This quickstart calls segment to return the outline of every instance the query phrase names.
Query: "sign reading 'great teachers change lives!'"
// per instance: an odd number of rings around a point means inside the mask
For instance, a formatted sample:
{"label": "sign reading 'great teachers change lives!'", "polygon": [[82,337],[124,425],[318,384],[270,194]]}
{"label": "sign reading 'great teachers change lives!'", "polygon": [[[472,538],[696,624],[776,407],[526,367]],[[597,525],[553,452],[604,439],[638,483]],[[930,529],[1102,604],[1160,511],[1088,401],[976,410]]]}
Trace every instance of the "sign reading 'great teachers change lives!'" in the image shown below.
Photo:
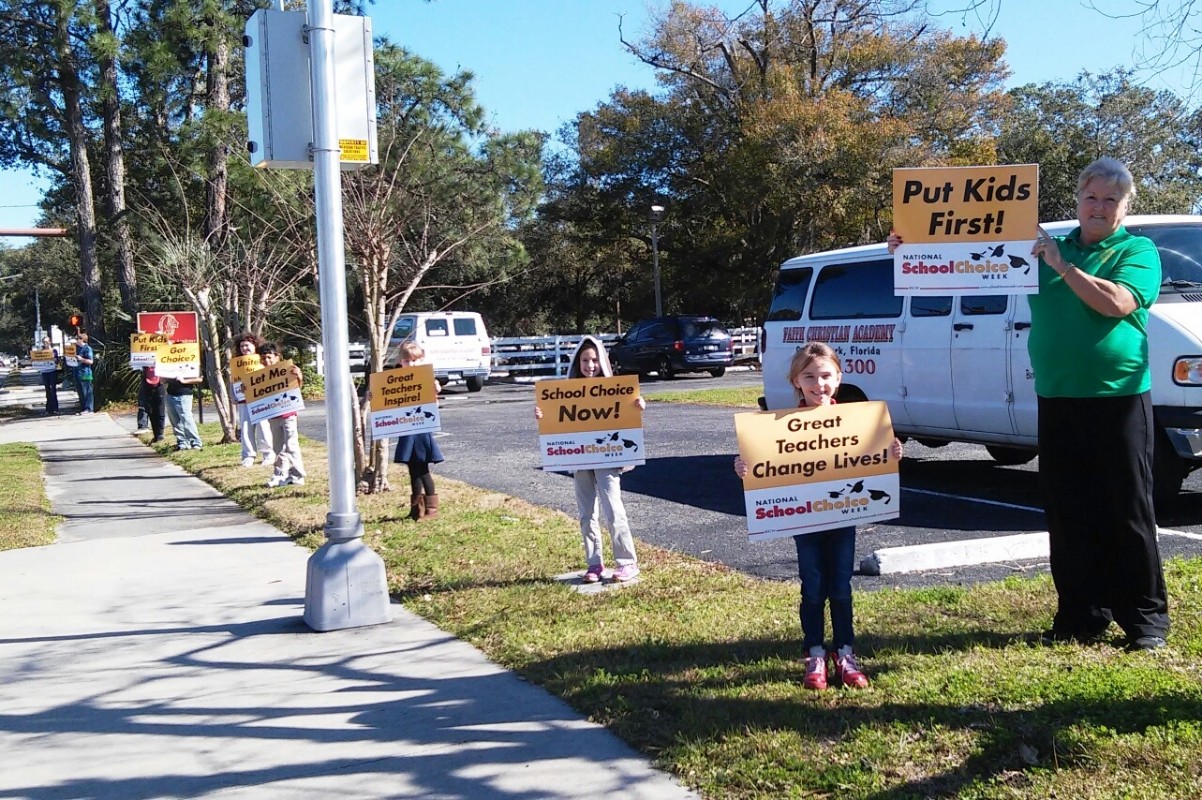
{"label": "sign reading 'great teachers change lives!'", "polygon": [[749,540],[756,541],[832,529],[898,517],[900,497],[898,463],[890,452],[894,436],[886,403],[875,401],[770,412],[739,413],[734,416],[740,456],[750,468],[743,480]]}
{"label": "sign reading 'great teachers change lives!'", "polygon": [[244,384],[248,405],[248,419],[254,422],[304,410],[304,405],[300,388],[301,384],[294,373],[295,367],[291,361],[284,360],[244,375]]}
{"label": "sign reading 'great teachers change lives!'", "polygon": [[642,424],[642,411],[635,402],[639,395],[638,379],[634,375],[549,381],[536,384],[535,401],[543,416],[538,422],[543,470],[607,469],[644,464],[645,460]]}
{"label": "sign reading 'great teachers change lives!'", "polygon": [[894,286],[896,295],[1032,294],[1038,291],[1037,261],[1030,253],[1037,234],[1038,216],[1038,164],[976,167],[895,169],[893,175],[894,229],[904,242],[894,251]]}
{"label": "sign reading 'great teachers change lives!'", "polygon": [[370,428],[373,438],[383,438],[429,432],[436,432],[441,430],[433,365],[426,364],[409,367],[400,367],[371,374],[369,378],[370,402]]}

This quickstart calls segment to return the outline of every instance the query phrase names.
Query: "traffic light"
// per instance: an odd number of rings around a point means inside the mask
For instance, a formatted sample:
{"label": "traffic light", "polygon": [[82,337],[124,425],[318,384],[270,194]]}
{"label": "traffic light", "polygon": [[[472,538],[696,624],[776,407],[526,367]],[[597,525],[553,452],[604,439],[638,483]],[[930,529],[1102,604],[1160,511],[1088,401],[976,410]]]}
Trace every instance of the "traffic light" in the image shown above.
{"label": "traffic light", "polygon": [[77,314],[72,314],[69,318],[69,323],[71,327],[78,328],[82,325],[83,320],[81,315]]}

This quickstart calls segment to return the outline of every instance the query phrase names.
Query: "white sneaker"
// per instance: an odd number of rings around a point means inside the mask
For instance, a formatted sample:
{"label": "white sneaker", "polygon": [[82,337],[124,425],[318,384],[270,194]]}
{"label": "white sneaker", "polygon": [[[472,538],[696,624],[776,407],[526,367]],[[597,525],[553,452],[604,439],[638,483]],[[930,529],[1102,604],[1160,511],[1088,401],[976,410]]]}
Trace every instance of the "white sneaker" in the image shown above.
{"label": "white sneaker", "polygon": [[263,456],[261,463],[262,466],[269,466],[273,465],[275,460],[274,455],[269,454]]}
{"label": "white sneaker", "polygon": [[288,479],[284,476],[273,475],[266,483],[267,488],[278,488],[284,486]]}
{"label": "white sneaker", "polygon": [[283,485],[288,485],[301,486],[305,485],[305,477],[293,476],[289,477],[285,480]]}
{"label": "white sneaker", "polygon": [[241,462],[241,467],[247,468],[254,467],[256,462],[254,458],[244,458]]}

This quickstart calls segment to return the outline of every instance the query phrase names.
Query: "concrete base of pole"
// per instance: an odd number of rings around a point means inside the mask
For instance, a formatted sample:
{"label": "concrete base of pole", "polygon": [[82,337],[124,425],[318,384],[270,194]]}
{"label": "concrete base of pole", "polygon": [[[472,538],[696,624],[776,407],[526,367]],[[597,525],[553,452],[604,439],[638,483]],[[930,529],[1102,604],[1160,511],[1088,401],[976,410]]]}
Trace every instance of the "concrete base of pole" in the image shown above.
{"label": "concrete base of pole", "polygon": [[310,557],[307,565],[304,622],[314,630],[322,632],[387,623],[393,620],[383,560],[359,538],[329,540]]}

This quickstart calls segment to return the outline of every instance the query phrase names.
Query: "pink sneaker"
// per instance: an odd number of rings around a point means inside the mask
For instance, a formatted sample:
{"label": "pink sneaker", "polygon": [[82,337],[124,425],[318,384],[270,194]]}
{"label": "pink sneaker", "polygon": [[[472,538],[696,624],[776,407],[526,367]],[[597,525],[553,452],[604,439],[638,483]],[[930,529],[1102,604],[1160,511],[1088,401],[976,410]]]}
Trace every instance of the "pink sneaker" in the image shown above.
{"label": "pink sneaker", "polygon": [[613,582],[625,582],[630,581],[638,577],[640,573],[639,567],[635,564],[624,564],[615,569],[612,575]]}
{"label": "pink sneaker", "polygon": [[804,659],[806,667],[806,673],[803,679],[803,686],[808,689],[817,690],[824,690],[828,688],[827,671],[827,658],[825,652],[818,655],[808,656]]}
{"label": "pink sneaker", "polygon": [[604,567],[601,563],[596,565],[590,565],[584,575],[582,580],[586,583],[597,583],[602,579]]}
{"label": "pink sneaker", "polygon": [[860,670],[856,657],[849,647],[844,647],[833,657],[833,671],[838,682],[843,686],[849,688],[866,688],[869,683],[867,676]]}

